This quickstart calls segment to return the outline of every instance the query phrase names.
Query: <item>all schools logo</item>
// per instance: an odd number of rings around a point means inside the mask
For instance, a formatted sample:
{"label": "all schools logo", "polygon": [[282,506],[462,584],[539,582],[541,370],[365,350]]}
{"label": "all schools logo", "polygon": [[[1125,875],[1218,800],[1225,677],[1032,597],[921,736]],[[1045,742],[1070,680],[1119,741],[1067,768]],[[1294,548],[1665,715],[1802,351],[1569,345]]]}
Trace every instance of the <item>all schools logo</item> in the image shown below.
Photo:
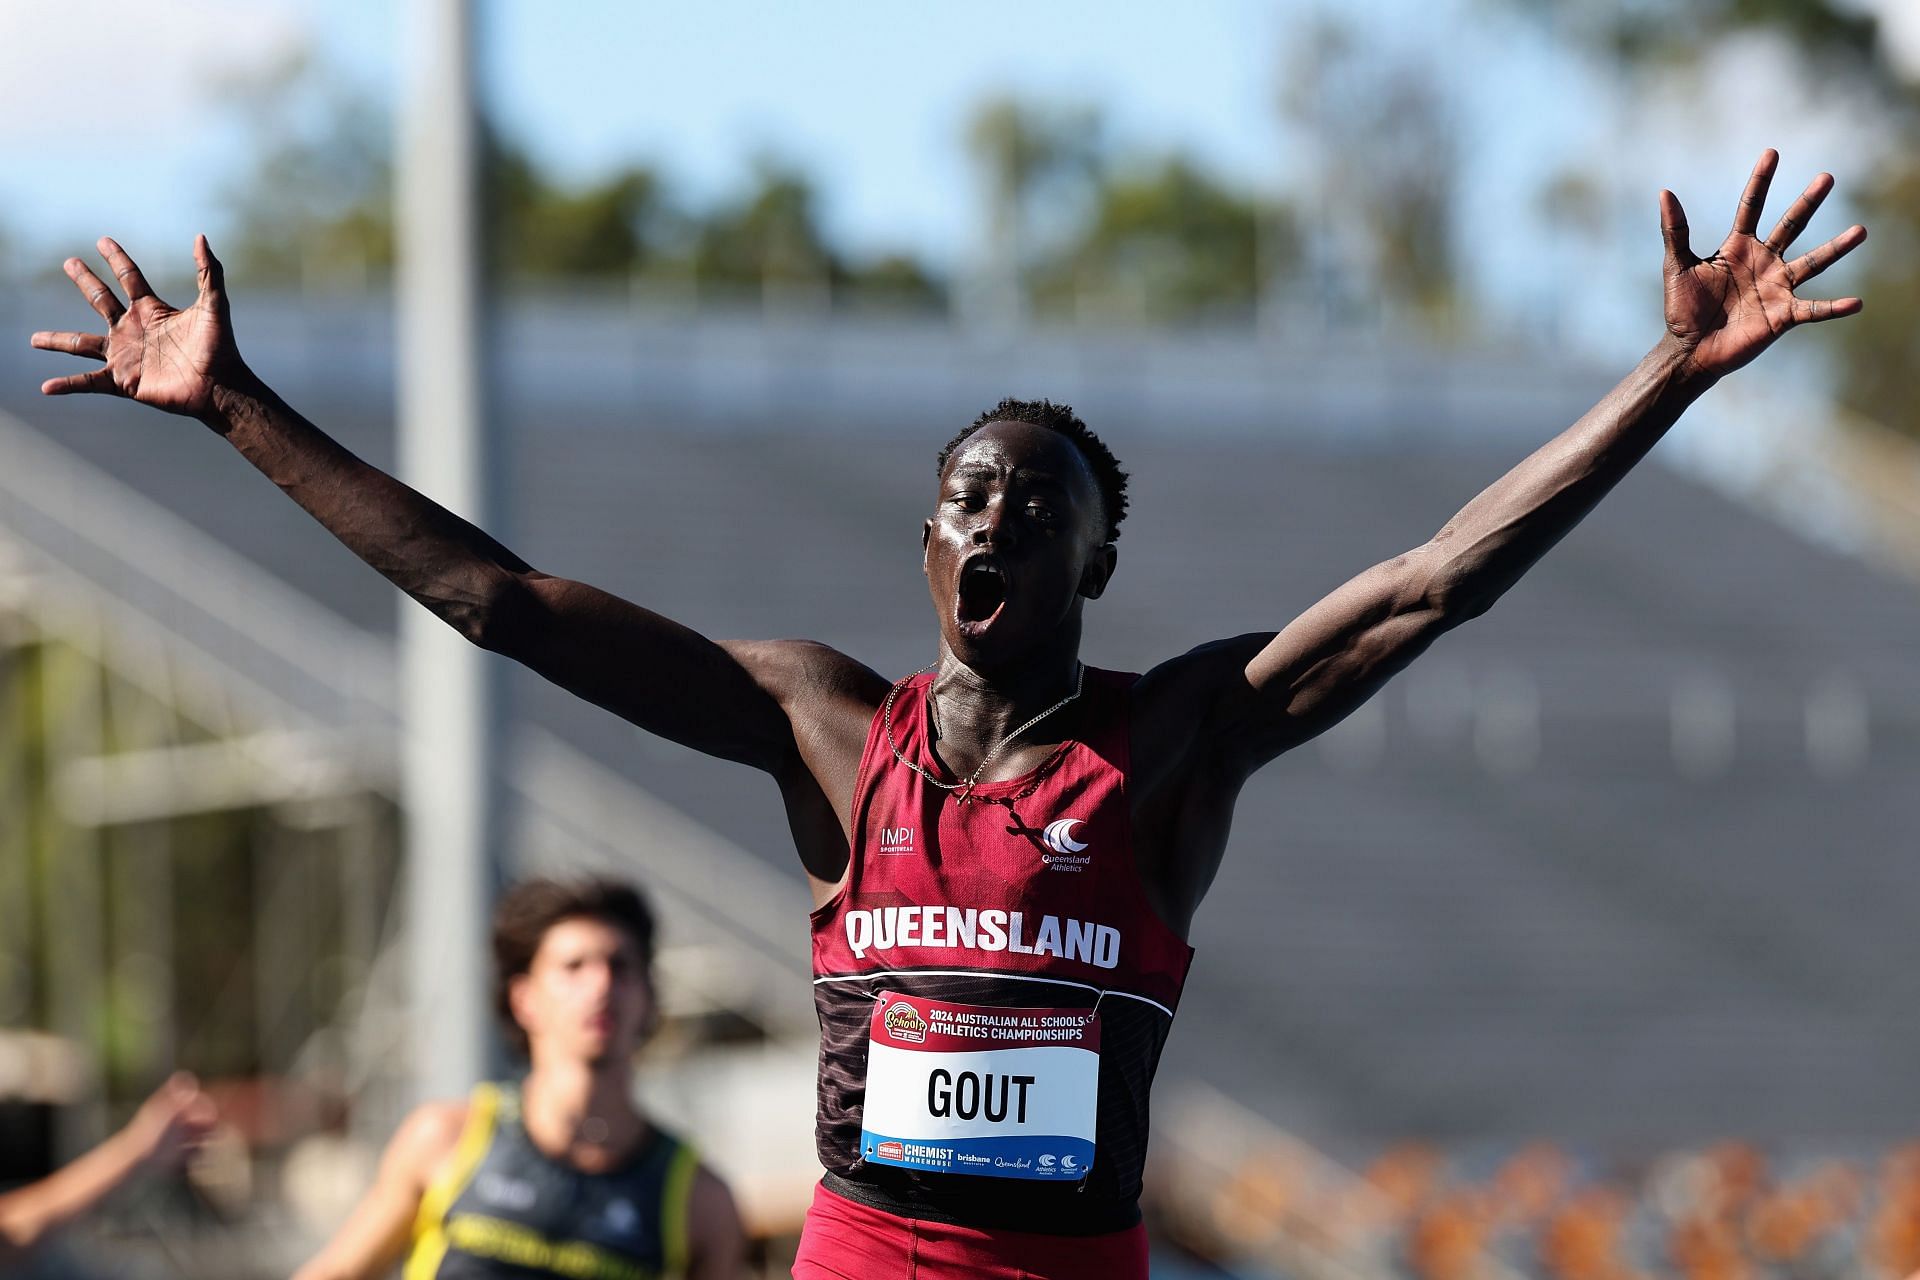
{"label": "all schools logo", "polygon": [[889,1035],[894,1039],[911,1043],[924,1043],[929,1025],[910,1004],[897,1002],[885,1012],[883,1020]]}
{"label": "all schools logo", "polygon": [[1083,819],[1068,817],[1049,822],[1042,832],[1042,840],[1050,852],[1041,855],[1042,863],[1055,871],[1078,872],[1091,865],[1091,855],[1084,852],[1090,844],[1074,839],[1074,829],[1085,824]]}
{"label": "all schools logo", "polygon": [[910,827],[882,827],[878,852],[883,855],[913,855],[916,851],[914,841],[914,829]]}

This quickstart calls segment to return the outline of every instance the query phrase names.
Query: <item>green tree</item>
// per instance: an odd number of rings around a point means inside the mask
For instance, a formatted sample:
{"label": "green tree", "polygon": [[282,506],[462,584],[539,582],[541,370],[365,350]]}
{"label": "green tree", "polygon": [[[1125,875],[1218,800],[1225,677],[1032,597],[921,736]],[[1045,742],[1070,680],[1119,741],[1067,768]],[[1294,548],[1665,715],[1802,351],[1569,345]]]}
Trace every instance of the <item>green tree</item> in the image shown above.
{"label": "green tree", "polygon": [[312,58],[301,55],[256,77],[228,84],[226,94],[249,135],[246,146],[256,158],[247,173],[224,193],[233,218],[233,239],[221,249],[234,275],[239,279],[316,284],[339,280],[354,285],[391,270],[394,255],[389,117],[370,96],[323,70]]}
{"label": "green tree", "polygon": [[668,200],[663,179],[651,169],[635,165],[571,190],[551,183],[523,148],[489,134],[485,157],[484,184],[487,205],[489,261],[502,276],[569,280],[627,277],[656,267],[672,250],[678,219]]}
{"label": "green tree", "polygon": [[830,287],[836,263],[819,222],[816,191],[805,174],[765,157],[756,163],[748,189],[698,221],[692,252],[694,272],[701,288],[741,291],[766,287]]}
{"label": "green tree", "polygon": [[888,253],[866,262],[844,263],[838,268],[836,296],[848,305],[898,311],[902,310],[931,312],[945,308],[948,300],[948,289],[945,281],[918,258],[906,253]]}
{"label": "green tree", "polygon": [[1839,397],[1845,406],[1920,439],[1920,405],[1913,394],[1914,370],[1920,369],[1920,83],[1896,67],[1874,15],[1830,0],[1637,0],[1618,6],[1567,7],[1548,0],[1508,0],[1521,11],[1553,15],[1557,28],[1627,73],[1652,77],[1688,72],[1721,40],[1737,32],[1773,32],[1813,78],[1823,76],[1838,88],[1864,94],[1872,105],[1862,118],[1881,138],[1884,160],[1848,191],[1872,235],[1847,266],[1861,278],[1841,291],[1861,294],[1867,305],[1860,315],[1837,327],[1832,339]]}
{"label": "green tree", "polygon": [[[692,275],[702,288],[722,294],[815,291],[823,301],[837,294],[894,307],[932,308],[944,302],[944,284],[924,264],[905,254],[883,255],[870,262],[846,261],[830,243],[818,216],[816,188],[806,174],[770,159],[758,163],[747,191],[706,211],[687,211],[673,200],[667,180],[654,168],[635,163],[576,186],[562,185],[546,172],[527,148],[491,129],[482,129],[482,182],[489,267],[501,280],[628,281],[638,274]],[[235,276],[249,281],[312,286],[336,282],[355,288],[390,272],[394,261],[392,129],[386,114],[369,95],[357,93],[304,57],[227,89],[246,125],[253,162],[226,193],[233,216],[232,239],[221,246]]]}
{"label": "green tree", "polygon": [[1028,298],[1027,274],[1047,233],[1043,212],[1066,213],[1068,222],[1083,209],[1102,163],[1102,126],[1098,113],[1084,106],[1040,106],[1005,97],[985,101],[970,117],[964,143],[981,179],[986,223],[986,261],[977,292],[981,310],[1003,322],[1017,323],[1026,310]]}
{"label": "green tree", "polygon": [[1035,291],[1043,306],[1073,308],[1081,315],[1105,315],[1160,322],[1189,322],[1199,319],[1246,321],[1252,316],[1264,285],[1263,276],[1295,253],[1291,221],[1285,210],[1264,208],[1256,198],[1211,178],[1185,157],[1175,155],[1106,176],[1094,190],[1090,215],[1075,237],[1036,272]]}
{"label": "green tree", "polygon": [[943,302],[944,288],[936,276],[918,260],[903,254],[884,255],[868,263],[851,263],[831,244],[820,217],[818,191],[810,178],[791,166],[765,156],[755,164],[748,186],[740,194],[692,221],[690,257],[692,272],[701,290],[737,296],[757,295],[769,301],[811,297],[816,304],[831,300],[866,303],[887,307],[932,308]]}
{"label": "green tree", "polygon": [[1282,76],[1281,113],[1314,152],[1312,196],[1303,231],[1328,304],[1337,305],[1357,295],[1379,298],[1441,332],[1460,323],[1463,304],[1454,245],[1459,133],[1454,113],[1433,67],[1423,57],[1391,55],[1335,18],[1319,17],[1295,47]]}

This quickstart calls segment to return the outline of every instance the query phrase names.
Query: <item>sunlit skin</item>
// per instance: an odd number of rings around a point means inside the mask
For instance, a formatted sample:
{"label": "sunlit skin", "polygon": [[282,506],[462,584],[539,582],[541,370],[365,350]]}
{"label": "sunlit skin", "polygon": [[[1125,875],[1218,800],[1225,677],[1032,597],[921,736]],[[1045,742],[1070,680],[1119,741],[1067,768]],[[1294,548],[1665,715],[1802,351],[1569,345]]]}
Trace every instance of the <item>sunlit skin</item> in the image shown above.
{"label": "sunlit skin", "polygon": [[[1214,641],[1154,666],[1129,692],[1135,854],[1150,902],[1184,936],[1225,852],[1234,798],[1253,771],[1338,722],[1448,630],[1482,614],[1610,491],[1698,397],[1795,327],[1854,314],[1859,298],[1811,299],[1797,292],[1866,238],[1857,225],[1799,257],[1785,256],[1834,184],[1819,174],[1763,240],[1759,219],[1779,157],[1768,150],[1752,170],[1725,240],[1706,258],[1693,253],[1684,212],[1670,191],[1658,197],[1665,277],[1664,327],[1641,363],[1589,412],[1478,495],[1428,541],[1362,572],[1280,628]],[[487,535],[349,453],[273,393],[240,359],[221,268],[203,237],[194,246],[200,292],[192,308],[176,312],[157,299],[133,261],[110,239],[99,246],[129,299],[125,305],[76,257],[66,270],[108,327],[107,333],[39,332],[33,345],[102,362],[96,370],[45,382],[46,394],[109,393],[196,418],[222,436],[358,555],[461,633],[652,732],[768,773],[777,783],[816,903],[831,899],[847,872],[854,786],[867,731],[891,681],[824,645],[801,641],[712,641],[680,624],[581,582],[539,572]],[[1087,465],[1052,432],[1000,422],[978,433],[951,458],[924,533],[924,562],[936,616],[934,709],[939,760],[958,777],[970,776],[1006,732],[1071,691],[1086,604],[1100,596],[1116,566]],[[982,782],[1020,777],[1083,727],[1075,703],[990,757]],[[998,555],[1007,571],[1005,608],[991,621],[961,617],[961,575],[971,554]],[[1256,608],[1264,584],[1246,583],[1248,605]]]}
{"label": "sunlit skin", "polygon": [[131,1123],[96,1147],[46,1177],[0,1194],[0,1275],[21,1264],[52,1235],[92,1211],[143,1171],[176,1167],[198,1153],[214,1133],[220,1119],[216,1107],[191,1074],[178,1073],[142,1103]]}
{"label": "sunlit skin", "polygon": [[[943,738],[938,747],[944,764],[979,760],[1014,726],[1015,708],[1055,701],[1073,687],[1085,603],[1101,596],[1117,562],[1096,480],[1083,455],[1060,433],[1022,422],[989,423],[957,448],[940,476],[935,514],[923,525],[923,565],[940,631],[940,663],[934,691],[942,713]],[[990,560],[1004,584],[1004,602],[988,620],[964,621],[960,582],[969,565]]]}

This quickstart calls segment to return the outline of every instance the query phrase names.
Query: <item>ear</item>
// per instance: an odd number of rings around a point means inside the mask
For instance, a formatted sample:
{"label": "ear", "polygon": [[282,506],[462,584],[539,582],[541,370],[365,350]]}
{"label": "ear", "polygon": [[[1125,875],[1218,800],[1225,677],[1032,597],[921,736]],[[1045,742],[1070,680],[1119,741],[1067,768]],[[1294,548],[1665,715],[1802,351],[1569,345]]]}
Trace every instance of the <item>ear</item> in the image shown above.
{"label": "ear", "polygon": [[1079,595],[1089,599],[1099,599],[1104,592],[1117,564],[1117,550],[1112,543],[1107,543],[1096,549],[1083,571],[1079,587]]}
{"label": "ear", "polygon": [[928,572],[928,559],[933,522],[931,517],[923,521],[922,534],[923,564],[923,576]]}
{"label": "ear", "polygon": [[530,975],[523,973],[508,979],[507,1000],[510,1014],[523,1033],[531,1039],[530,1010],[528,991]]}

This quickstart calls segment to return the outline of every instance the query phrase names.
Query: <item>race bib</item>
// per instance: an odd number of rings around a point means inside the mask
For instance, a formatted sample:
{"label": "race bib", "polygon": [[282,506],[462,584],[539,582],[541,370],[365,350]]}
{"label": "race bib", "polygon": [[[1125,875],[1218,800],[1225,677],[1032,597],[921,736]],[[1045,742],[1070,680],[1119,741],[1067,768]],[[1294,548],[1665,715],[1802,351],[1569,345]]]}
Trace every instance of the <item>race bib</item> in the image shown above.
{"label": "race bib", "polygon": [[1099,1064],[1098,1016],[1089,1010],[974,1006],[883,992],[872,1014],[860,1154],[866,1161],[921,1171],[1076,1182],[1086,1177],[1094,1156]]}

